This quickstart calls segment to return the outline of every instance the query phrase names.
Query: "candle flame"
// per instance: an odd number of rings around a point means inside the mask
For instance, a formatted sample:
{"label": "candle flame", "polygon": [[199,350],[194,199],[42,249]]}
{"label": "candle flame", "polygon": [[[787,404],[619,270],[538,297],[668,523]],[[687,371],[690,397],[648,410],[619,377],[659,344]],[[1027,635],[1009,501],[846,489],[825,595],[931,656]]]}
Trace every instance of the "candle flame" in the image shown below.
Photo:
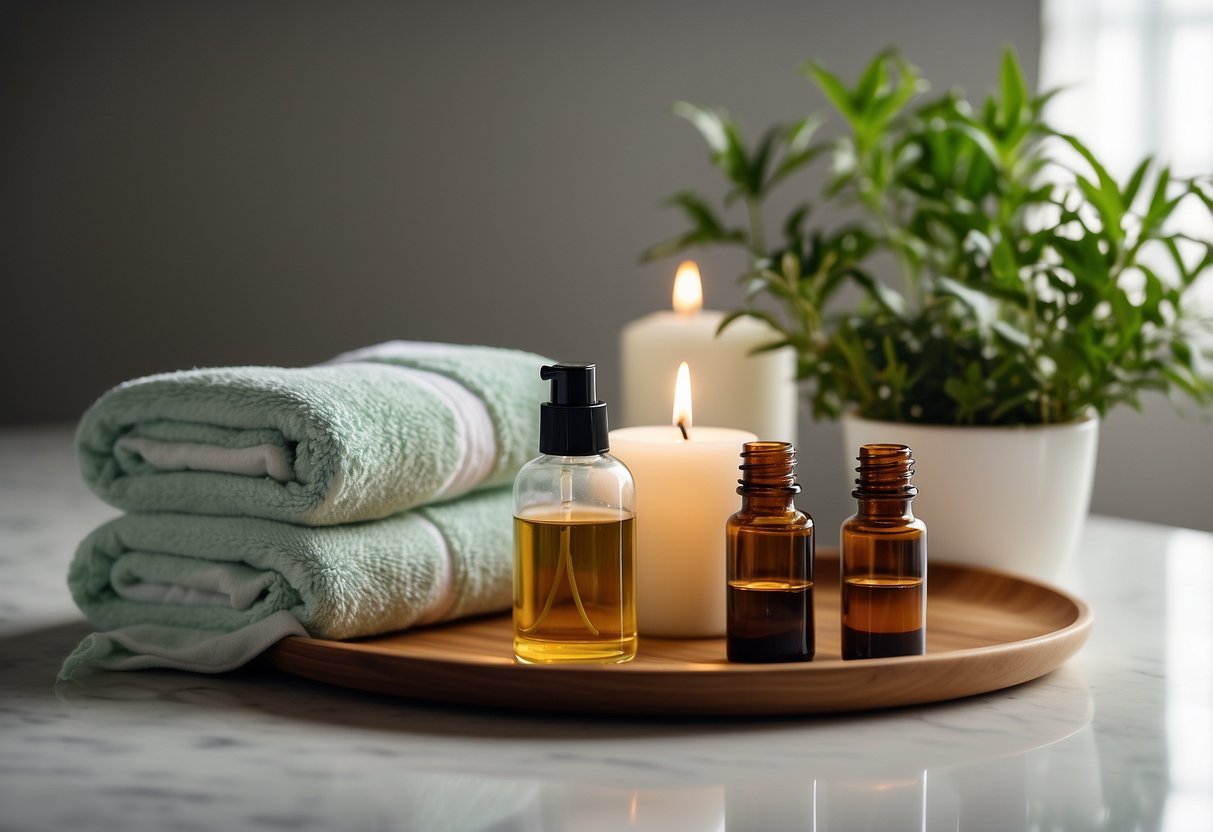
{"label": "candle flame", "polygon": [[703,302],[701,278],[697,265],[694,261],[686,260],[679,265],[675,278],[672,301],[674,310],[680,314],[687,315],[694,314],[702,309]]}
{"label": "candle flame", "polygon": [[687,362],[682,362],[679,367],[676,379],[673,412],[673,422],[682,431],[684,439],[688,439],[692,420],[691,387],[689,366]]}

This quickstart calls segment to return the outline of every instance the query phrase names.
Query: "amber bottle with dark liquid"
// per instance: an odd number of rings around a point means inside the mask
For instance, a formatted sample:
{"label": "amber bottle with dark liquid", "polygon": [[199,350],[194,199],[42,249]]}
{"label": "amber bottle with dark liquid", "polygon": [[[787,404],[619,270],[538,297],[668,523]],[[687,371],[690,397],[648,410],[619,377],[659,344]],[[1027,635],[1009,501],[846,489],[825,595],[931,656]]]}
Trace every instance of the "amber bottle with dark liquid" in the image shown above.
{"label": "amber bottle with dark liquid", "polygon": [[910,483],[914,462],[909,447],[892,444],[873,444],[860,447],[857,486],[852,493],[858,502],[857,513],[842,524],[840,541],[842,608],[842,658],[860,659],[923,654],[925,649],[926,581],[926,525],[912,515],[911,502],[918,490]]}
{"label": "amber bottle with dark liquid", "polygon": [[770,662],[807,661],[813,658],[815,647],[813,623],[813,570],[814,544],[812,517],[796,509],[792,498],[801,491],[792,474],[796,462],[794,446],[785,442],[751,442],[744,444],[738,493],[742,496],[741,510],[728,519],[726,526],[727,575],[727,658],[733,662]]}

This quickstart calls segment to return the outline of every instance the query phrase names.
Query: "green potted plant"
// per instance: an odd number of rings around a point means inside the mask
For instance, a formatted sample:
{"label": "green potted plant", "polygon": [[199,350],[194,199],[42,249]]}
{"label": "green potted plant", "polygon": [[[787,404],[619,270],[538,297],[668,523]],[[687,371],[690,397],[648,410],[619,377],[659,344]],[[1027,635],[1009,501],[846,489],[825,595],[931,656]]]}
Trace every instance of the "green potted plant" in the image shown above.
{"label": "green potted plant", "polygon": [[[1141,393],[1154,389],[1208,405],[1213,392],[1193,330],[1206,325],[1184,304],[1196,279],[1213,266],[1213,244],[1174,231],[1167,223],[1188,199],[1213,212],[1213,179],[1178,179],[1147,157],[1124,183],[1118,182],[1079,140],[1050,128],[1042,112],[1052,93],[1030,95],[1012,49],[1002,59],[999,90],[976,105],[955,90],[928,99],[919,72],[893,51],[879,54],[851,87],[816,63],[804,69],[843,121],[843,135],[821,140],[819,114],[768,129],[752,147],[727,113],[679,102],[674,111],[697,127],[729,185],[721,210],[693,191],[671,198],[691,222],[687,232],[650,248],[645,258],[671,255],[693,246],[722,245],[744,248],[746,307],[727,316],[722,327],[741,317],[759,318],[772,328],[771,349],[792,345],[798,354],[798,374],[816,418],[843,418],[849,457],[865,441],[903,442],[915,450],[921,494],[915,510],[929,522],[933,555],[1054,577],[1078,540],[1093,480],[1099,417],[1118,404],[1139,407]],[[769,193],[815,163],[826,177],[815,205],[800,203],[782,220],[780,236],[771,240],[764,213]]]}

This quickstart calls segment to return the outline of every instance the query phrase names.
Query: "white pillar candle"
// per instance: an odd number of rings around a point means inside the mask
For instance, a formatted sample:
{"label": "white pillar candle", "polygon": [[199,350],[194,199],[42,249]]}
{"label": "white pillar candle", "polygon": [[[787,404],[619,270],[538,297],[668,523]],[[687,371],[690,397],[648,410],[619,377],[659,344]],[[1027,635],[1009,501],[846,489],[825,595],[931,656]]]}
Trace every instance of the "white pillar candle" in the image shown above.
{"label": "white pillar candle", "polygon": [[752,432],[714,427],[688,427],[687,439],[676,424],[618,429],[610,433],[610,453],[626,463],[635,480],[638,629],[642,636],[703,637],[724,636],[726,629],[725,523],[741,507],[736,490],[742,445],[757,438]]}
{"label": "white pillar candle", "polygon": [[703,309],[699,272],[692,261],[682,263],[675,282],[674,311],[658,311],[626,325],[621,334],[621,366],[622,370],[621,425],[664,424],[672,407],[668,379],[673,377],[680,362],[687,361],[696,376],[695,408],[700,422],[751,431],[766,440],[797,442],[797,413],[796,354],[791,347],[751,356],[749,351],[776,340],[778,334],[760,320],[740,318],[717,337],[716,331],[725,313]]}

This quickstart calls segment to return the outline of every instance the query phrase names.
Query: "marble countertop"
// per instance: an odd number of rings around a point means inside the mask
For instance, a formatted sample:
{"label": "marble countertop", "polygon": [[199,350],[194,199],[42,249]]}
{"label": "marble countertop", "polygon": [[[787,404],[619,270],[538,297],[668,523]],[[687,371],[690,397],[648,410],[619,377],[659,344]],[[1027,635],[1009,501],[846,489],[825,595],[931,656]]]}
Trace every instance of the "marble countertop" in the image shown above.
{"label": "marble countertop", "polygon": [[55,674],[63,657],[91,630],[68,598],[63,576],[77,541],[115,512],[90,495],[77,475],[67,428],[0,431],[0,828],[7,830],[371,829],[376,830],[884,830],[1213,829],[1213,535],[1109,518],[1091,518],[1069,588],[1090,600],[1097,614],[1093,636],[1076,658],[1041,680],[997,693],[934,706],[829,718],[660,720],[545,718],[431,706],[338,689],[255,669],[217,677],[171,672],[110,673],[56,686]]}

